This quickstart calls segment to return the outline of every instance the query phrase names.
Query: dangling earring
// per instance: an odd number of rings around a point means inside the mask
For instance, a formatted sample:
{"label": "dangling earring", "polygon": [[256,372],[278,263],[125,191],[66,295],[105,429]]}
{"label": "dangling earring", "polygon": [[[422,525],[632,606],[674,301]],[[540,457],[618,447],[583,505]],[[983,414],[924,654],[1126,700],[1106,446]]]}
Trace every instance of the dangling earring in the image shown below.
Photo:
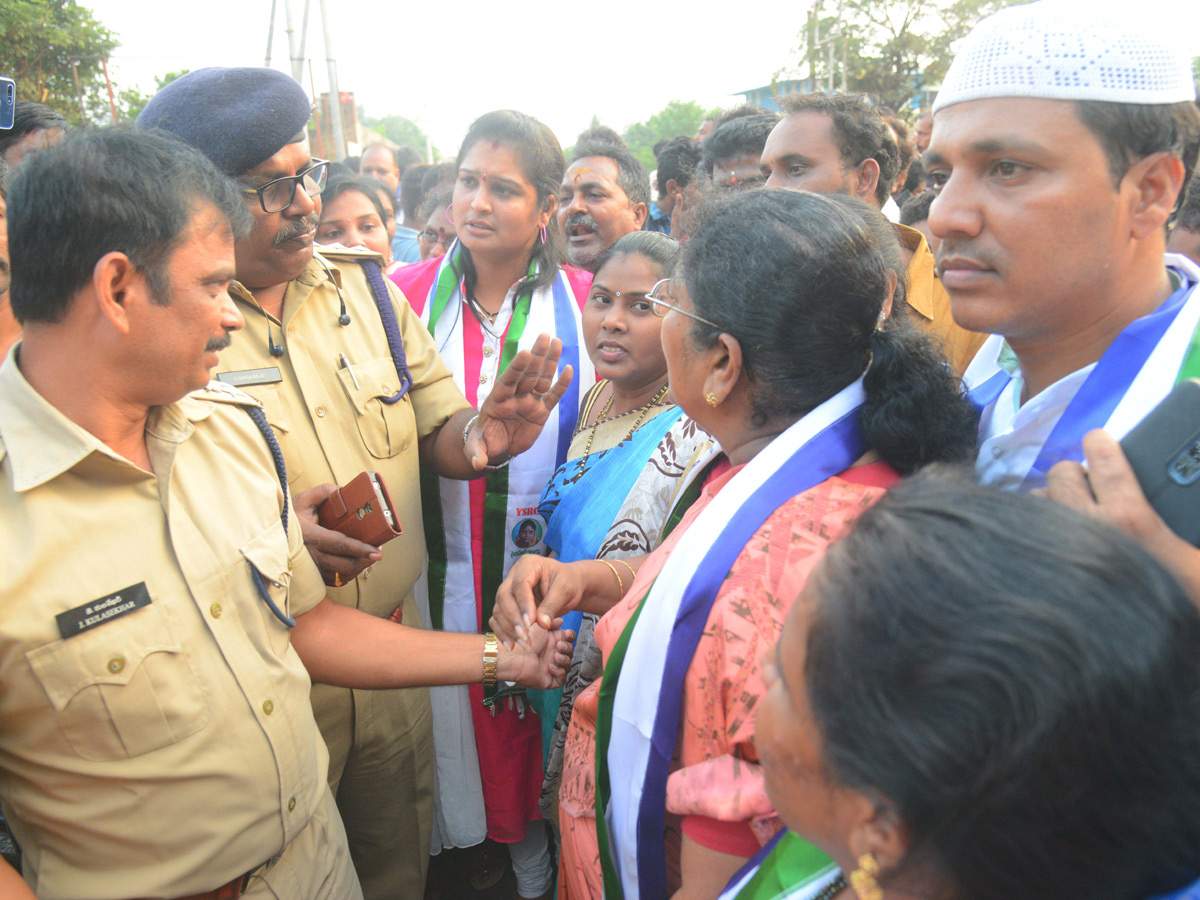
{"label": "dangling earring", "polygon": [[868,853],[858,857],[858,867],[849,875],[849,882],[860,900],[882,900],[883,893],[875,877],[879,872],[879,864],[872,854]]}
{"label": "dangling earring", "polygon": [[445,214],[448,221],[452,224],[456,224],[453,219],[452,214],[452,203],[447,206]]}
{"label": "dangling earring", "polygon": [[539,235],[541,244],[545,245],[547,242],[547,232],[545,224],[541,225]]}
{"label": "dangling earring", "polygon": [[710,407],[716,408],[720,402],[714,392],[709,391],[705,396],[706,401]]}

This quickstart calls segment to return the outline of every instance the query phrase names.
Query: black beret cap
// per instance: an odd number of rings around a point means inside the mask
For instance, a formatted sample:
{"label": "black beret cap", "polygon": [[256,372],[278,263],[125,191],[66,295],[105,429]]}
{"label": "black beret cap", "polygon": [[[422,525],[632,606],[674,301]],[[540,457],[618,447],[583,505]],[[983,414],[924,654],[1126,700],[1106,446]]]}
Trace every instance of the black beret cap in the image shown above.
{"label": "black beret cap", "polygon": [[138,129],[163,129],[203,152],[225,175],[238,176],[252,169],[295,140],[310,118],[311,104],[303,88],[291,77],[274,69],[259,67],[211,67],[194,71],[168,84],[148,102],[136,122]]}

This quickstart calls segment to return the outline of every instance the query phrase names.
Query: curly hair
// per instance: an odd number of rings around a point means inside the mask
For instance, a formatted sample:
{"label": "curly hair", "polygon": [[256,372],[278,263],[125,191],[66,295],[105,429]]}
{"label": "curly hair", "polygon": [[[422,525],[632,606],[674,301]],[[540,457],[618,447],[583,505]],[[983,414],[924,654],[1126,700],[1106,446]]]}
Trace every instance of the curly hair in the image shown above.
{"label": "curly hair", "polygon": [[834,137],[846,167],[857,167],[869,158],[875,160],[879,168],[879,178],[876,187],[876,197],[880,205],[886,203],[900,170],[900,151],[882,115],[866,94],[858,93],[816,93],[786,95],[779,98],[779,105],[785,116],[808,111],[828,116],[832,119]]}

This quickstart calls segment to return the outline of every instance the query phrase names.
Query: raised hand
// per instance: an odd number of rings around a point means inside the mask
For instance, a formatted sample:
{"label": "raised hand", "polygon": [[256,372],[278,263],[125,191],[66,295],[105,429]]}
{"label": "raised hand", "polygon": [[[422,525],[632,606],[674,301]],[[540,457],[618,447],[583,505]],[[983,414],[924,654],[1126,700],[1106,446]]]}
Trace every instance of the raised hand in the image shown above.
{"label": "raised hand", "polygon": [[565,393],[573,378],[573,370],[568,365],[555,382],[554,378],[561,354],[562,345],[559,339],[543,333],[536,340],[531,351],[522,349],[499,376],[493,389],[481,407],[465,441],[464,452],[475,470],[481,470],[492,460],[496,461],[517,455],[530,447],[540,433],[551,412]]}

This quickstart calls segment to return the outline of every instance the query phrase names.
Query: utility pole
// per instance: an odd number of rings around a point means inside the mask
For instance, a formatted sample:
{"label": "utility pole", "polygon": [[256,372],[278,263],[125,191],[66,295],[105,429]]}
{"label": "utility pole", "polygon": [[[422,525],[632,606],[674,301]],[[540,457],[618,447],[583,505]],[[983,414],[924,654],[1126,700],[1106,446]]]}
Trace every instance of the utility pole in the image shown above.
{"label": "utility pole", "polygon": [[[332,159],[343,159],[347,153],[346,139],[337,76],[337,67],[332,44],[332,30],[325,0],[320,0],[319,12],[321,19],[327,60],[330,106],[330,123],[334,145],[330,150]],[[295,27],[292,0],[283,0],[292,77],[298,82],[302,80],[306,51],[307,33],[311,0],[304,0],[302,24],[298,32]],[[266,65],[271,65],[273,31],[278,0],[272,0],[270,25],[267,44]],[[319,113],[317,139],[321,140]],[[310,83],[312,79],[311,63],[309,67]],[[312,87],[316,99],[315,83]]]}
{"label": "utility pole", "polygon": [[299,63],[294,66],[294,76],[298,82],[301,80],[302,69],[304,61],[307,59],[306,52],[306,44],[310,5],[310,0],[305,0],[299,43],[298,55]]}
{"label": "utility pole", "polygon": [[827,92],[832,93],[834,89],[834,46],[836,35],[832,30],[826,38],[828,61],[827,84]]}
{"label": "utility pole", "polygon": [[847,90],[848,48],[848,34],[844,17],[844,0],[839,0],[838,13],[839,32],[841,39],[842,56],[841,65],[841,90],[844,94]]}
{"label": "utility pole", "polygon": [[328,70],[332,133],[334,142],[333,159],[338,160],[345,158],[347,152],[337,75],[337,66],[333,50],[330,20],[327,11],[327,0],[319,0]]}
{"label": "utility pole", "polygon": [[300,53],[292,6],[292,0],[283,0],[286,24],[286,32],[288,36],[289,54],[292,77],[299,82],[303,73],[303,55]]}
{"label": "utility pole", "polygon": [[815,60],[816,55],[819,0],[809,9],[809,18],[807,56],[809,70],[808,75],[808,93],[816,92]]}
{"label": "utility pole", "polygon": [[264,66],[269,68],[271,65],[274,25],[276,17],[277,0],[272,0],[268,29],[268,36],[266,49]]}

